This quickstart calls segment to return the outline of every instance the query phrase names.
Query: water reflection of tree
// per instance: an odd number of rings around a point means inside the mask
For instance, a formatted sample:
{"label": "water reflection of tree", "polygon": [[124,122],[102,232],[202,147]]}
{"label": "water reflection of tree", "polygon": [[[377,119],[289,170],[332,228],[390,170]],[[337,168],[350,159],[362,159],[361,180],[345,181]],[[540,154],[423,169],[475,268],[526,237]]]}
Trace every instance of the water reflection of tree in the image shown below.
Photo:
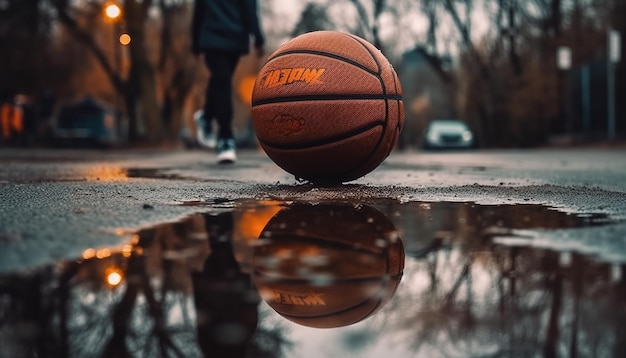
{"label": "water reflection of tree", "polygon": [[[42,357],[76,357],[91,356],[114,357],[156,356],[167,357],[190,357],[201,356],[198,344],[191,280],[191,273],[201,268],[209,250],[201,216],[197,215],[178,224],[165,225],[142,231],[136,236],[134,244],[126,246],[121,252],[112,253],[106,249],[93,251],[88,258],[31,274],[13,277],[0,283],[0,337],[9,337],[2,332],[8,329],[9,325],[29,328],[17,332],[7,340],[13,345],[4,349],[12,356],[23,356],[32,354]],[[258,329],[250,345],[250,353],[257,357],[277,357],[287,345],[279,325],[274,328]],[[117,285],[106,282],[106,274],[113,269],[121,274],[123,281]]]}
{"label": "water reflection of tree", "polygon": [[[395,323],[416,352],[436,352],[444,356],[479,356],[483,357],[520,356],[534,356],[557,357],[565,352],[571,356],[612,356],[623,347],[623,323],[626,316],[620,297],[624,294],[622,285],[611,282],[608,273],[610,265],[594,263],[590,258],[574,254],[520,247],[496,246],[491,239],[495,235],[514,235],[512,229],[562,227],[585,225],[583,219],[550,210],[539,210],[530,206],[500,208],[490,207],[473,208],[470,204],[422,204],[407,210],[414,214],[399,216],[415,227],[398,225],[402,229],[416,234],[421,245],[408,253],[416,259],[406,267],[403,284],[404,290],[399,291],[394,312],[398,312]],[[409,247],[413,238],[404,236],[404,240]],[[427,221],[420,230],[420,219]]]}
{"label": "water reflection of tree", "polygon": [[0,280],[0,348],[0,354],[4,356],[18,357],[26,355],[46,357],[51,356],[63,356],[63,350],[57,343],[57,336],[49,335],[48,332],[51,327],[53,319],[53,303],[51,298],[54,287],[52,278],[55,274],[55,270],[51,267],[32,274],[17,274],[13,276],[19,279],[14,281],[13,277]]}

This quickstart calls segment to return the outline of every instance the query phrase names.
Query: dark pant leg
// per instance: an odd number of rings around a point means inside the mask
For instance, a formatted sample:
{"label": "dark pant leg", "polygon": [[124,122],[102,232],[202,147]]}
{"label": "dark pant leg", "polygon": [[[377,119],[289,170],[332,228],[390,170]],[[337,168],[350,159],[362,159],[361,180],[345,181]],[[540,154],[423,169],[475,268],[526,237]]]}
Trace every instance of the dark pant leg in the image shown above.
{"label": "dark pant leg", "polygon": [[210,122],[214,117],[216,119],[219,127],[218,138],[234,138],[232,124],[233,110],[232,91],[233,93],[232,79],[235,69],[239,60],[240,54],[236,53],[224,53],[206,52],[205,57],[206,65],[210,72],[210,77],[206,92],[205,111],[205,117],[209,126]]}

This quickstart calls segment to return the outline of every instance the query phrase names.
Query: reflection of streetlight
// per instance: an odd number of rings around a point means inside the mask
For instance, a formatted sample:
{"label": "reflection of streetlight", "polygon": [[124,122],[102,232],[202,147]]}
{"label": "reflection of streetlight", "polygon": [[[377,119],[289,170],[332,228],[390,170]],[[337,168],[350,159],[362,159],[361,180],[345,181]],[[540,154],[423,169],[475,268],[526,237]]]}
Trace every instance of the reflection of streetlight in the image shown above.
{"label": "reflection of streetlight", "polygon": [[123,275],[121,271],[119,269],[115,268],[109,268],[106,273],[106,283],[112,287],[116,287],[117,286],[121,283],[123,279]]}

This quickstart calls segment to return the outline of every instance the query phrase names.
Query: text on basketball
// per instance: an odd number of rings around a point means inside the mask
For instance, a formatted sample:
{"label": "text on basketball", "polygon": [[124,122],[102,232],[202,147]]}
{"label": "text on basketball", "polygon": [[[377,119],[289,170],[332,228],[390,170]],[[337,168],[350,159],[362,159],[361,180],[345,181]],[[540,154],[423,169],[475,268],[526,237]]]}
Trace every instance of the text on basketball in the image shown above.
{"label": "text on basketball", "polygon": [[319,79],[326,70],[323,68],[286,68],[284,69],[273,70],[266,73],[264,80],[264,86],[267,88],[290,84],[297,82],[303,82],[307,84],[320,84],[324,83]]}
{"label": "text on basketball", "polygon": [[267,292],[264,292],[264,296],[268,301],[286,305],[309,306],[325,306],[326,303],[321,296],[323,295],[319,293],[296,294],[292,294],[276,290],[271,290]]}

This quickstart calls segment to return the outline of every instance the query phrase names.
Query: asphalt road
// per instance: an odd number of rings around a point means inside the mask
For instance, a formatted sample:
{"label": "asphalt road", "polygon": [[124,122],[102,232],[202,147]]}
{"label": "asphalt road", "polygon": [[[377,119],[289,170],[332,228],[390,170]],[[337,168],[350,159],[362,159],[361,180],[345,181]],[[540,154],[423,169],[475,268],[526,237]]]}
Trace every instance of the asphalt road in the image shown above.
{"label": "asphalt road", "polygon": [[[336,187],[318,187],[300,182],[278,167],[260,151],[239,151],[240,160],[235,165],[219,166],[214,163],[214,154],[205,151],[161,150],[114,150],[110,151],[1,149],[0,157],[0,273],[31,268],[78,257],[87,248],[119,245],[127,241],[134,231],[163,222],[170,222],[233,200],[248,199],[258,200],[267,199],[316,201],[340,199],[357,202],[374,198],[389,198],[400,202],[419,201],[475,202],[479,204],[541,204],[567,212],[607,214],[616,224],[576,231],[577,247],[605,252],[605,260],[626,261],[626,149],[543,149],[522,151],[422,152],[395,152],[373,172],[355,181]],[[554,231],[550,234],[557,240],[567,240],[567,232]]]}

